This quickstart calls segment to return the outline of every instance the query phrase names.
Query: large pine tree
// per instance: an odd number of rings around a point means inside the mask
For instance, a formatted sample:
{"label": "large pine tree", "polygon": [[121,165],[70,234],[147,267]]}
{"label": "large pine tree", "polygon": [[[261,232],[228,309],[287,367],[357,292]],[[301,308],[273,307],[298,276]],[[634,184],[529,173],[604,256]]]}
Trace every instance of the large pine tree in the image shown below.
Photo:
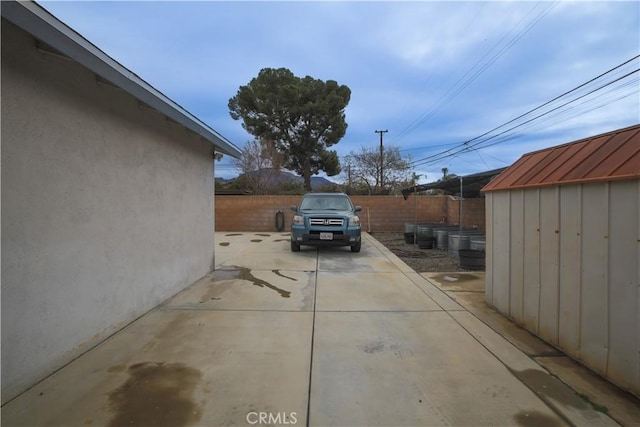
{"label": "large pine tree", "polygon": [[296,77],[291,71],[285,68],[274,69],[265,68],[245,86],[241,86],[235,96],[229,100],[229,108],[232,119],[243,121],[242,125],[250,134],[267,141],[272,141],[276,149],[285,156],[284,167],[298,173],[303,177],[305,189],[311,192],[311,176],[323,170],[329,177],[341,173],[339,160],[336,152],[327,148],[337,143],[344,136],[347,126],[344,111],[350,99],[351,92],[349,88],[332,80],[323,81],[307,76],[303,78]]}

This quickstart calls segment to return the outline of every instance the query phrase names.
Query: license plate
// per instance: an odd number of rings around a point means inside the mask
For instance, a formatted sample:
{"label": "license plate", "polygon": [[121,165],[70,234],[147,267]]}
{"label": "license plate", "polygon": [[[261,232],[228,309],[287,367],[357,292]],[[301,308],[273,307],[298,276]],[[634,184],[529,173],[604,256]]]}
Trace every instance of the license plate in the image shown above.
{"label": "license plate", "polygon": [[319,238],[320,236],[320,240],[333,240],[333,233],[323,232],[321,232]]}

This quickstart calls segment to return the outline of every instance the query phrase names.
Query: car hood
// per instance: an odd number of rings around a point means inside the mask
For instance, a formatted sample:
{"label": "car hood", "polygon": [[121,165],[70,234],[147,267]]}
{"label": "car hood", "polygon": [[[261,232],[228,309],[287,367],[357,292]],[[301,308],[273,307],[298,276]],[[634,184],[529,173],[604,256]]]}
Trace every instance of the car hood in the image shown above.
{"label": "car hood", "polygon": [[340,217],[348,216],[352,216],[357,215],[353,211],[347,210],[344,211],[340,210],[305,210],[301,211],[298,211],[298,214],[302,215],[325,216],[342,216]]}

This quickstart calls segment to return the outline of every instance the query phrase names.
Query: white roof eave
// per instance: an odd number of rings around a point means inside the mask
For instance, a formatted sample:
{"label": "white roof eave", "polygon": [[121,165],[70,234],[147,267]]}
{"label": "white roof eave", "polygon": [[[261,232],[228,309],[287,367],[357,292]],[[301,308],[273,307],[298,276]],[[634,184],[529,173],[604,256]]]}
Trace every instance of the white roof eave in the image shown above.
{"label": "white roof eave", "polygon": [[60,21],[38,4],[32,1],[13,1],[2,1],[0,6],[2,17],[6,19],[71,59],[86,67],[97,75],[113,84],[136,98],[140,101],[163,114],[167,117],[199,135],[214,145],[216,151],[237,158],[241,156],[241,151],[235,145],[180,106],[103,52],[79,34]]}

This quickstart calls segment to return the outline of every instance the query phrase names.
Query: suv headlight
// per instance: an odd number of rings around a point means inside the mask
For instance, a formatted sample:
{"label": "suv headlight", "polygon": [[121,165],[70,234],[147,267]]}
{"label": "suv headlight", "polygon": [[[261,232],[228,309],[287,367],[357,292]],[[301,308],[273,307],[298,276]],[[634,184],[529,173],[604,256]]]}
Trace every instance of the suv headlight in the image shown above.
{"label": "suv headlight", "polygon": [[293,224],[299,225],[303,225],[304,223],[304,219],[302,216],[298,215],[294,215],[293,218]]}
{"label": "suv headlight", "polygon": [[355,226],[360,225],[360,220],[358,216],[352,216],[349,220],[349,225],[351,226]]}

